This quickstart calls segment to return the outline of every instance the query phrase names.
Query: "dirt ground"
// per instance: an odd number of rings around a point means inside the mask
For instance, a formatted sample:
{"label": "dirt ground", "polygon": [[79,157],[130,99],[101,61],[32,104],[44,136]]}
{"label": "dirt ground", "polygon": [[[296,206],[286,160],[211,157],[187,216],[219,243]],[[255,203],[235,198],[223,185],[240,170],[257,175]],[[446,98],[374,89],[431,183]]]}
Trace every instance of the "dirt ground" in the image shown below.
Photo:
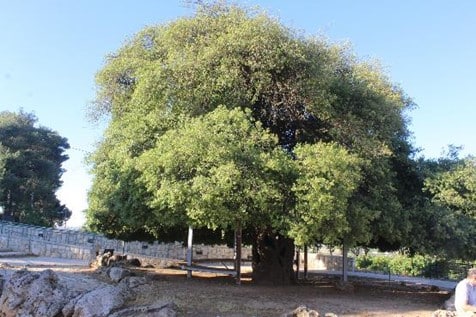
{"label": "dirt ground", "polygon": [[210,273],[200,273],[194,272],[192,279],[187,279],[185,271],[166,269],[149,269],[137,272],[137,274],[146,274],[152,281],[149,285],[149,291],[143,292],[142,296],[137,300],[137,304],[149,302],[153,299],[157,300],[172,301],[179,307],[179,316],[202,317],[242,317],[246,316],[273,317],[289,312],[302,305],[319,312],[321,317],[326,313],[333,313],[339,316],[401,316],[418,317],[429,316],[442,305],[445,300],[450,296],[448,292],[433,287],[418,285],[405,285],[401,283],[349,277],[349,281],[353,286],[353,290],[339,290],[336,286],[336,277],[317,275],[311,276],[306,280],[292,286],[274,287],[253,285],[248,277],[243,278],[241,285],[236,285],[233,278]]}
{"label": "dirt ground", "polygon": [[[328,313],[333,313],[339,316],[399,316],[418,317],[431,316],[450,295],[447,291],[443,291],[433,287],[418,285],[407,285],[395,282],[349,277],[349,281],[353,286],[353,290],[341,290],[336,287],[337,277],[322,275],[312,275],[306,280],[301,280],[297,285],[276,287],[254,285],[244,273],[241,285],[236,285],[235,280],[231,277],[210,273],[202,273],[194,272],[192,278],[188,279],[185,271],[174,269],[141,268],[132,270],[136,276],[146,276],[148,283],[142,286],[135,300],[127,305],[131,306],[173,301],[178,307],[178,316],[191,317],[278,317],[302,305],[319,312],[321,317]],[[79,277],[83,275],[103,280],[98,271],[91,269],[49,267],[54,270]],[[28,268],[42,271],[48,267]]]}

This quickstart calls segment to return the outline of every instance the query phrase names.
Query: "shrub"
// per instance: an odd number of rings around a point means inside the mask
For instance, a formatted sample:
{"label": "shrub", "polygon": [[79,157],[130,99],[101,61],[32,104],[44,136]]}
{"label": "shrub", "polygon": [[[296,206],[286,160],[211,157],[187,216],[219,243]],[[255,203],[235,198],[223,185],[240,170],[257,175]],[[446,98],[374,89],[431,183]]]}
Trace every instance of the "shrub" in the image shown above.
{"label": "shrub", "polygon": [[390,273],[398,275],[415,276],[424,276],[428,269],[434,261],[432,258],[419,255],[411,256],[393,254],[389,256],[380,255],[376,256],[360,256],[356,258],[356,266],[358,269],[372,271],[388,273],[390,269]]}

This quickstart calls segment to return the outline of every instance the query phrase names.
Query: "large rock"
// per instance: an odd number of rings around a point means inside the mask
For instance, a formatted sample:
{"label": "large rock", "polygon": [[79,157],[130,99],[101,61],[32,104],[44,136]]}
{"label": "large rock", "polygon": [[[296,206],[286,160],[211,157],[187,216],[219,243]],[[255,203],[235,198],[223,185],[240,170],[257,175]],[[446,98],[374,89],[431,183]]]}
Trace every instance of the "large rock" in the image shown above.
{"label": "large rock", "polygon": [[94,261],[90,263],[90,267],[94,268],[107,267],[119,266],[120,267],[140,267],[141,263],[139,259],[135,258],[129,258],[129,256],[120,254],[112,255],[109,251],[101,255],[98,255]]}
{"label": "large rock", "polygon": [[[112,285],[81,274],[57,273],[51,270],[47,270],[40,272],[33,272],[25,270],[11,272],[2,276],[5,280],[3,290],[0,299],[0,317],[85,317],[99,317],[108,316],[123,309],[126,302],[133,299],[139,288],[147,286],[147,280],[143,277],[129,276],[124,272],[118,272],[117,277],[122,276],[119,283]],[[174,310],[172,306],[165,304],[161,307],[151,306],[142,308],[143,316],[173,316]],[[127,310],[121,316],[134,316],[134,314],[126,315]],[[149,315],[144,315],[147,311]]]}
{"label": "large rock", "polygon": [[291,312],[283,315],[282,317],[319,317],[319,313],[317,311],[310,309],[307,307],[303,305],[301,306],[300,306]]}
{"label": "large rock", "polygon": [[178,309],[174,303],[155,303],[157,304],[150,305],[140,306],[123,309],[114,313],[109,316],[111,317],[176,317],[177,315],[176,310]]}
{"label": "large rock", "polygon": [[6,317],[20,317],[25,316],[48,317],[54,317],[58,315],[68,300],[67,296],[68,292],[59,282],[58,275],[51,270],[46,270],[40,273],[33,273],[25,270],[21,270],[13,273],[6,282],[0,300],[0,308],[1,316]]}
{"label": "large rock", "polygon": [[126,301],[132,298],[135,294],[129,289],[125,283],[121,283],[116,286],[109,285],[96,289],[85,294],[80,295],[73,299],[63,308],[62,312],[65,317],[101,317],[108,316],[112,311],[122,307]]}
{"label": "large rock", "polygon": [[129,270],[119,267],[112,267],[108,269],[107,274],[112,281],[115,282],[119,282],[124,278],[131,275],[131,273]]}

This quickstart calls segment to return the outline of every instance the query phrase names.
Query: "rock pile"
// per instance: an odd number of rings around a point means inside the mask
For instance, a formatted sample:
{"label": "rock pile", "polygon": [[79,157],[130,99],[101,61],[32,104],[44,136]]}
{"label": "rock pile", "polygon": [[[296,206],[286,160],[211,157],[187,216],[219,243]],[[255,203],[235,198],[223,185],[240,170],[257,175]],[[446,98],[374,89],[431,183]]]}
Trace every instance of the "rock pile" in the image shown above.
{"label": "rock pile", "polygon": [[[304,305],[301,305],[291,312],[290,312],[286,314],[282,315],[282,317],[317,317],[321,316],[318,311],[311,309]],[[338,316],[333,313],[325,313],[324,317],[336,317]]]}
{"label": "rock pile", "polygon": [[26,270],[15,271],[8,276],[4,275],[4,283],[0,299],[0,317],[24,317],[28,316],[45,317],[94,317],[113,316],[118,317],[141,316],[153,316],[176,317],[176,306],[172,303],[156,303],[144,306],[127,307],[127,303],[133,300],[139,287],[147,282],[145,278],[132,276],[119,267],[109,273],[111,278],[110,283],[104,282],[85,276],[81,277],[58,274],[49,269],[39,272],[33,272]]}
{"label": "rock pile", "polygon": [[94,268],[103,267],[119,266],[140,267],[141,263],[139,259],[135,258],[130,258],[126,255],[117,254],[113,255],[110,251],[105,253],[97,256],[95,261],[91,262],[90,266]]}

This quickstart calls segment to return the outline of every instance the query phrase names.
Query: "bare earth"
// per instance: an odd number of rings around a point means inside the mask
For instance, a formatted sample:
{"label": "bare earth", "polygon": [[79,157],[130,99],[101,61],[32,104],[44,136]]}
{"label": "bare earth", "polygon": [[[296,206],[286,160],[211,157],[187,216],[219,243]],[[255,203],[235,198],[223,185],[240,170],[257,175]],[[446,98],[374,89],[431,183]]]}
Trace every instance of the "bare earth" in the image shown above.
{"label": "bare earth", "polygon": [[[202,273],[194,272],[192,279],[187,279],[185,270],[142,268],[134,270],[134,274],[147,277],[149,281],[141,290],[136,300],[128,305],[138,305],[173,301],[178,307],[178,316],[195,317],[272,317],[280,316],[302,305],[319,312],[321,317],[330,312],[339,316],[401,316],[416,317],[430,316],[449,296],[448,292],[433,287],[418,285],[406,285],[394,282],[348,277],[354,287],[353,291],[342,291],[335,287],[336,277],[320,275],[314,275],[296,285],[281,287],[258,286],[252,284],[248,278],[244,277],[241,285],[236,285],[233,278],[210,273]],[[68,268],[51,267],[60,274],[73,275],[80,279],[83,275],[103,280],[102,276],[92,269]],[[46,267],[28,269],[40,270]]]}
{"label": "bare earth", "polygon": [[355,278],[348,278],[354,287],[354,291],[346,291],[338,290],[335,286],[336,278],[327,276],[313,276],[297,285],[281,287],[273,287],[253,285],[248,279],[244,278],[241,285],[236,285],[233,278],[209,273],[193,273],[193,279],[187,279],[185,272],[179,270],[163,269],[149,269],[142,270],[137,274],[147,274],[151,279],[150,292],[143,292],[142,297],[138,299],[138,303],[150,302],[158,299],[175,302],[180,309],[179,316],[207,317],[270,316],[280,316],[284,313],[289,312],[302,305],[319,312],[322,317],[326,313],[331,312],[339,316],[402,316],[417,317],[430,316],[449,296],[448,291],[441,291],[434,287],[411,285],[403,285],[399,283],[369,279]]}

